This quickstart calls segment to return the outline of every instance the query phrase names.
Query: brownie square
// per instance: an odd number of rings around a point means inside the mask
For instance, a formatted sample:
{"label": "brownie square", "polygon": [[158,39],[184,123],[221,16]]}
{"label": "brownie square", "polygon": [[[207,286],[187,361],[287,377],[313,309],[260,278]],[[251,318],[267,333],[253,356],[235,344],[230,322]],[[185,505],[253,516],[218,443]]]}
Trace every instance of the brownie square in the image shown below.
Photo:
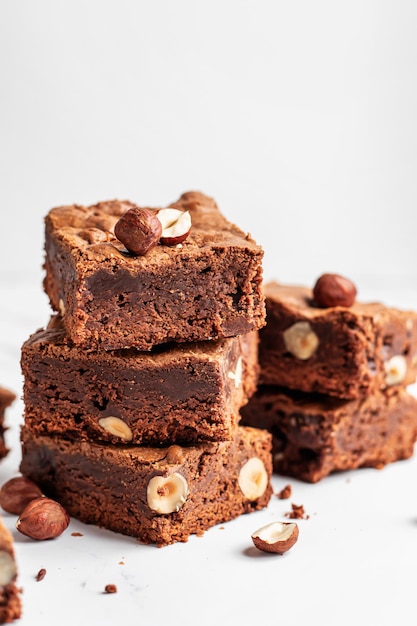
{"label": "brownie square", "polygon": [[239,410],[255,391],[258,377],[258,336],[256,332],[215,341],[172,345],[152,351],[140,352],[135,349],[111,351],[86,352],[68,339],[59,317],[54,316],[46,329],[37,331],[22,345],[21,364],[24,380],[23,391],[25,424],[36,434],[57,434],[73,438],[153,445],[162,445],[169,441],[173,443],[231,439],[240,417]]}
{"label": "brownie square", "polygon": [[314,483],[334,472],[365,467],[381,468],[390,463],[412,457],[417,436],[417,399],[401,387],[390,388],[385,391],[377,391],[360,399],[346,400],[288,390],[271,386],[261,386],[242,411],[242,424],[267,429],[273,436],[273,465],[275,473],[291,476],[304,481]]}
{"label": "brownie square", "polygon": [[261,328],[265,322],[265,306],[262,288],[262,270],[263,250],[250,236],[225,219],[214,200],[198,192],[188,192],[170,206],[190,212],[192,223],[190,234],[184,242],[174,247],[158,245],[142,256],[132,256],[114,236],[114,225],[133,204],[116,200],[87,207],[76,205],[53,208],[45,218],[45,270],[44,287],[54,310],[62,314],[66,331],[73,342],[87,348],[113,350],[134,347],[140,350],[149,350],[155,345],[170,342],[197,342],[239,335]]}
{"label": "brownie square", "polygon": [[272,470],[271,437],[268,432],[257,429],[237,427],[233,440],[226,442],[205,443],[184,447],[173,445],[166,448],[153,448],[138,446],[124,446],[68,439],[58,436],[36,435],[23,426],[21,472],[39,484],[43,491],[60,502],[72,516],[84,522],[135,537],[142,542],[161,546],[187,540],[191,534],[201,535],[213,525],[231,520],[242,514],[261,509],[267,505],[272,494],[270,479]]}
{"label": "brownie square", "polygon": [[308,392],[316,392],[348,399],[358,398],[373,391],[399,385],[408,385],[415,382],[417,373],[417,312],[388,307],[380,303],[364,303],[356,302],[350,307],[338,307],[320,308],[314,305],[312,290],[305,287],[270,282],[265,287],[267,318],[266,326],[259,331],[260,339],[259,355],[261,384],[276,385]]}
{"label": "brownie square", "polygon": [[7,428],[5,424],[5,417],[6,409],[12,404],[16,397],[15,394],[7,389],[0,387],[0,459],[4,458],[8,453],[8,449],[6,445],[4,435]]}

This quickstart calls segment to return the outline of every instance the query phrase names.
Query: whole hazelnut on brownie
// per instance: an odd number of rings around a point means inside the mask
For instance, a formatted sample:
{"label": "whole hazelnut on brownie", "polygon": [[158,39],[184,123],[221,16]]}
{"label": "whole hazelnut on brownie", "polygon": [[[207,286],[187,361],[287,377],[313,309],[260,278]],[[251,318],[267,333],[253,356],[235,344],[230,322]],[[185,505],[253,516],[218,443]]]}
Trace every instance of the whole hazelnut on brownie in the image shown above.
{"label": "whole hazelnut on brownie", "polygon": [[114,230],[115,235],[125,246],[128,251],[135,255],[142,256],[158,244],[163,230],[161,222],[157,216],[157,211],[147,208],[133,207],[125,212],[115,225]]}
{"label": "whole hazelnut on brownie", "polygon": [[314,286],[313,291],[313,296],[315,304],[323,308],[339,306],[349,307],[354,304],[357,292],[355,285],[348,279],[338,274],[326,273],[319,277]]}

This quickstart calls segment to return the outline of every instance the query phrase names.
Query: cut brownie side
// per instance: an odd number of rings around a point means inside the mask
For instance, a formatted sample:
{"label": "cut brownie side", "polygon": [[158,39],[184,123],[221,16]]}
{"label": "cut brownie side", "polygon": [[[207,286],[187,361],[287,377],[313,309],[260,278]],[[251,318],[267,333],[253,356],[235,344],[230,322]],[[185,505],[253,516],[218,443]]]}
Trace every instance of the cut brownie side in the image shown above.
{"label": "cut brownie side", "polygon": [[65,331],[57,318],[52,318],[48,329],[36,332],[22,346],[21,364],[24,377],[25,424],[36,434],[58,434],[72,438],[155,445],[172,443],[227,440],[232,438],[240,416],[239,411],[256,389],[258,373],[258,336],[256,332],[217,341],[175,345],[152,352],[139,352],[135,350],[86,352],[66,339]]}
{"label": "cut brownie side", "polygon": [[7,408],[12,404],[16,397],[14,393],[4,388],[0,387],[0,459],[4,458],[8,453],[8,449],[6,445],[4,435],[7,428],[5,424],[5,413]]}
{"label": "cut brownie side", "polygon": [[188,192],[174,206],[190,212],[192,221],[191,233],[181,245],[173,247],[158,245],[142,256],[132,256],[114,236],[114,225],[133,203],[119,201],[105,202],[89,207],[75,205],[52,209],[46,217],[44,287],[54,309],[62,314],[67,332],[74,343],[93,348],[115,349],[135,347],[140,350],[149,350],[155,345],[168,342],[202,341],[239,335],[261,328],[265,322],[265,306],[262,288],[262,268],[263,250],[251,237],[225,219],[212,199],[197,192]]}
{"label": "cut brownie side", "polygon": [[119,446],[81,441],[71,441],[62,437],[41,436],[31,433],[25,426],[22,430],[22,453],[21,472],[35,481],[44,492],[61,502],[70,515],[82,521],[135,537],[145,543],[154,543],[160,546],[188,539],[191,534],[201,535],[212,526],[265,507],[269,501],[272,493],[270,481],[272,466],[270,434],[263,430],[238,427],[234,439],[229,442],[209,443],[186,447],[174,445],[167,448],[147,448],[139,446]]}
{"label": "cut brownie side", "polygon": [[412,457],[417,436],[417,399],[401,387],[373,393],[361,399],[345,400],[270,387],[261,387],[242,410],[242,424],[264,428],[273,434],[274,471],[279,474],[292,476],[301,480],[314,483],[335,471],[348,470],[364,467],[381,468],[389,463]]}
{"label": "cut brownie side", "polygon": [[18,575],[12,535],[4,523],[3,519],[0,516],[0,624],[9,623],[21,617],[21,592],[16,583]]}
{"label": "cut brownie side", "polygon": [[303,287],[283,285],[273,282],[265,286],[267,314],[267,325],[260,330],[260,383],[268,385],[275,385],[310,392],[322,393],[350,399],[357,398],[375,390],[397,385],[408,385],[415,382],[417,373],[417,312],[387,307],[380,303],[356,303],[349,307],[320,308],[314,305],[311,290]]}

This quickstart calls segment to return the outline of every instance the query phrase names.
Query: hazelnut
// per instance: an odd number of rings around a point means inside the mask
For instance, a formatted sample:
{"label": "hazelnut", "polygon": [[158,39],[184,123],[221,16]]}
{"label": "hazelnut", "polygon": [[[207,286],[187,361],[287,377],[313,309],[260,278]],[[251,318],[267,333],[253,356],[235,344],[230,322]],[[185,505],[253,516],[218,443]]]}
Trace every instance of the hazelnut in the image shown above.
{"label": "hazelnut", "polygon": [[254,532],[251,537],[255,547],[262,551],[282,554],[286,552],[297,542],[299,533],[298,525],[293,522],[272,522]]}
{"label": "hazelnut", "polygon": [[183,448],[176,444],[172,444],[167,450],[165,461],[169,464],[179,464],[183,462],[185,458]]}
{"label": "hazelnut", "polygon": [[146,208],[133,207],[125,212],[115,225],[114,230],[115,235],[125,246],[128,251],[135,255],[144,255],[158,243],[162,232],[162,225],[157,216],[158,211]]}
{"label": "hazelnut", "polygon": [[33,539],[40,540],[52,539],[57,537],[62,534],[69,524],[70,520],[68,513],[60,504],[52,499],[42,496],[31,501],[25,508],[19,517],[16,524],[16,529],[23,534]]}
{"label": "hazelnut", "polygon": [[121,419],[112,415],[107,417],[103,417],[98,420],[99,425],[107,432],[127,442],[132,441],[133,435],[131,430],[129,426]]}
{"label": "hazelnut", "polygon": [[23,476],[19,476],[11,479],[4,483],[0,491],[0,504],[5,511],[13,514],[20,515],[28,503],[36,498],[42,496],[42,491],[35,482],[28,478]]}
{"label": "hazelnut", "polygon": [[318,278],[313,289],[313,295],[315,303],[320,307],[333,307],[338,306],[349,307],[353,305],[357,294],[357,290],[354,284],[348,279],[337,274],[326,273]]}
{"label": "hazelnut", "polygon": [[248,500],[253,501],[262,496],[266,491],[269,481],[267,472],[263,461],[257,457],[252,457],[241,467],[238,479],[238,483],[241,490],[244,495]]}
{"label": "hazelnut", "polygon": [[283,338],[286,350],[301,360],[306,360],[312,357],[319,344],[319,340],[315,332],[313,331],[309,322],[303,321],[295,323],[283,332]]}
{"label": "hazelnut", "polygon": [[150,479],[147,488],[147,502],[150,509],[161,514],[168,514],[174,512],[178,512],[185,502],[188,495],[188,484],[185,478],[180,473],[176,472],[168,476],[157,475]]}
{"label": "hazelnut", "polygon": [[235,388],[238,389],[241,383],[242,379],[242,357],[239,357],[237,361],[235,371],[229,371],[228,373],[228,377],[233,380],[234,380]]}
{"label": "hazelnut", "polygon": [[158,217],[162,226],[162,233],[160,239],[161,244],[169,246],[174,246],[184,241],[188,237],[191,227],[191,217],[189,211],[184,211],[174,208],[166,208],[158,211]]}
{"label": "hazelnut", "polygon": [[388,386],[399,384],[403,382],[406,376],[407,370],[407,363],[405,357],[401,355],[394,355],[384,364],[385,370],[385,381]]}
{"label": "hazelnut", "polygon": [[17,568],[15,560],[13,556],[9,551],[4,549],[0,549],[0,586],[5,586],[10,584],[16,579],[17,575]]}

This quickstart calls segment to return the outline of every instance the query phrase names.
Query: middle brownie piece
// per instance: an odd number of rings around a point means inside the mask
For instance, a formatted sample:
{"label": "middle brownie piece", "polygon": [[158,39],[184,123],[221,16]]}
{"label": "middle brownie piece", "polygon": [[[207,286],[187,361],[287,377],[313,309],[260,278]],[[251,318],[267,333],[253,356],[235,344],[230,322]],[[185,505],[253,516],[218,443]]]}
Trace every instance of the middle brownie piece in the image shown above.
{"label": "middle brownie piece", "polygon": [[25,424],[36,434],[56,434],[76,439],[152,445],[175,443],[231,440],[239,419],[239,412],[256,390],[258,375],[258,336],[256,332],[222,340],[189,344],[170,345],[152,352],[139,352],[134,349],[114,351],[85,351],[74,345],[67,337],[59,317],[54,316],[46,329],[37,331],[22,346],[21,364],[24,381]]}

